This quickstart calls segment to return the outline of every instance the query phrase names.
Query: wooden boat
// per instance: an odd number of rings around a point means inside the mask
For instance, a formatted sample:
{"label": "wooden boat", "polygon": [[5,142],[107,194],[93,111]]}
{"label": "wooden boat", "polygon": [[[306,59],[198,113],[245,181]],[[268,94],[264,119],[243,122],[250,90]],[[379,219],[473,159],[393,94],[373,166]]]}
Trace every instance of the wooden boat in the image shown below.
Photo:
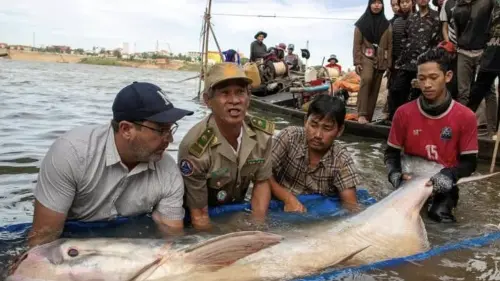
{"label": "wooden boat", "polygon": [[[303,121],[307,112],[296,108],[297,98],[293,93],[287,92],[283,92],[277,94],[263,97],[253,96],[252,95],[250,108],[253,108],[286,116]],[[390,126],[382,124],[381,120],[366,124],[361,124],[355,121],[345,120],[345,128],[344,133],[351,135],[367,138],[381,139],[385,140],[388,138],[390,130]],[[492,160],[495,143],[493,140],[480,137],[479,140],[479,151],[478,158],[484,160]],[[347,107],[347,113],[356,113],[355,109],[352,107]],[[497,164],[500,160],[498,153],[496,156],[496,162]]]}

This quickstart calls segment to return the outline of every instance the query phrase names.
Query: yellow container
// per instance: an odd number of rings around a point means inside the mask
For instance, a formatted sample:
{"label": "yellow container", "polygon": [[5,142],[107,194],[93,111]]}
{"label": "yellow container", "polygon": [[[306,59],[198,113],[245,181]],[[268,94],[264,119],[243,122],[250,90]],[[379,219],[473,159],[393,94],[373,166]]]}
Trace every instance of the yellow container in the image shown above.
{"label": "yellow container", "polygon": [[261,85],[261,83],[260,74],[256,63],[254,62],[247,62],[244,66],[244,71],[248,78],[252,79],[252,88],[255,88]]}

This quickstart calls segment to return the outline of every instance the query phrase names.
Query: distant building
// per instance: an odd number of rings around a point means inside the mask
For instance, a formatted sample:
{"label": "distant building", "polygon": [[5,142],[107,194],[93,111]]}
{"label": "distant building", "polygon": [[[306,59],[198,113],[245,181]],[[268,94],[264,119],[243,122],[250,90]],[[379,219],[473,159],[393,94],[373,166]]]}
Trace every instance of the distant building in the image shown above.
{"label": "distant building", "polygon": [[69,52],[71,49],[71,47],[70,46],[60,45],[53,45],[48,47],[49,49],[53,49],[58,50],[63,53]]}
{"label": "distant building", "polygon": [[4,49],[8,47],[9,45],[6,43],[0,43],[0,49]]}
{"label": "distant building", "polygon": [[124,42],[123,45],[122,54],[129,54],[129,44],[128,42]]}
{"label": "distant building", "polygon": [[31,46],[17,45],[10,45],[9,48],[11,50],[16,50],[30,52],[32,51],[32,47]]}

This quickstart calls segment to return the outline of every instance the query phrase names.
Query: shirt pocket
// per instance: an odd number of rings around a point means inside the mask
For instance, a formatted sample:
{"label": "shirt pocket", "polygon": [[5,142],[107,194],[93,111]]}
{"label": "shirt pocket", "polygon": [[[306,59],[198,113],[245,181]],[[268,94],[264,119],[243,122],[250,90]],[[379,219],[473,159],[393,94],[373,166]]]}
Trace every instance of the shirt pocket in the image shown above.
{"label": "shirt pocket", "polygon": [[221,168],[212,172],[208,175],[208,187],[214,189],[220,189],[231,182],[232,179],[231,174],[229,168]]}

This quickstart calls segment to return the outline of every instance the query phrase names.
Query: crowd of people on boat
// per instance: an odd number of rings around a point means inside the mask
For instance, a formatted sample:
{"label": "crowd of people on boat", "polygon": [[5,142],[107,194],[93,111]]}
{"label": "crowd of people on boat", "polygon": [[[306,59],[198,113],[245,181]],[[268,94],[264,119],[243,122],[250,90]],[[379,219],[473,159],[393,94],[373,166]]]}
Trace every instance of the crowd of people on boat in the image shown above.
{"label": "crowd of people on boat", "polygon": [[[264,63],[266,59],[272,57],[273,61],[282,61],[288,66],[290,70],[295,71],[304,71],[304,64],[298,55],[294,53],[295,48],[295,44],[288,44],[288,46],[284,43],[280,43],[273,47],[268,48],[263,41],[267,37],[267,33],[263,31],[258,31],[254,37],[255,40],[251,43],[250,48],[250,55],[249,62],[253,62],[259,65]],[[309,51],[306,49],[301,49],[301,56],[308,58],[309,56]]]}
{"label": "crowd of people on boat", "polygon": [[475,112],[484,99],[486,107],[486,115],[489,138],[495,138],[498,125],[499,106],[497,100],[497,92],[494,81],[498,76],[500,65],[497,53],[499,42],[499,5],[497,0],[433,0],[434,8],[429,4],[430,0],[392,0],[391,5],[395,16],[389,20],[385,17],[383,0],[370,0],[365,12],[355,24],[353,51],[355,69],[361,78],[357,102],[358,122],[363,124],[373,121],[376,104],[383,76],[387,77],[388,95],[384,110],[386,123],[390,124],[394,117],[397,109],[404,104],[416,99],[421,95],[422,89],[418,87],[417,60],[420,55],[433,48],[439,48],[445,51],[450,58],[453,75],[447,87],[452,99],[466,106]]}

